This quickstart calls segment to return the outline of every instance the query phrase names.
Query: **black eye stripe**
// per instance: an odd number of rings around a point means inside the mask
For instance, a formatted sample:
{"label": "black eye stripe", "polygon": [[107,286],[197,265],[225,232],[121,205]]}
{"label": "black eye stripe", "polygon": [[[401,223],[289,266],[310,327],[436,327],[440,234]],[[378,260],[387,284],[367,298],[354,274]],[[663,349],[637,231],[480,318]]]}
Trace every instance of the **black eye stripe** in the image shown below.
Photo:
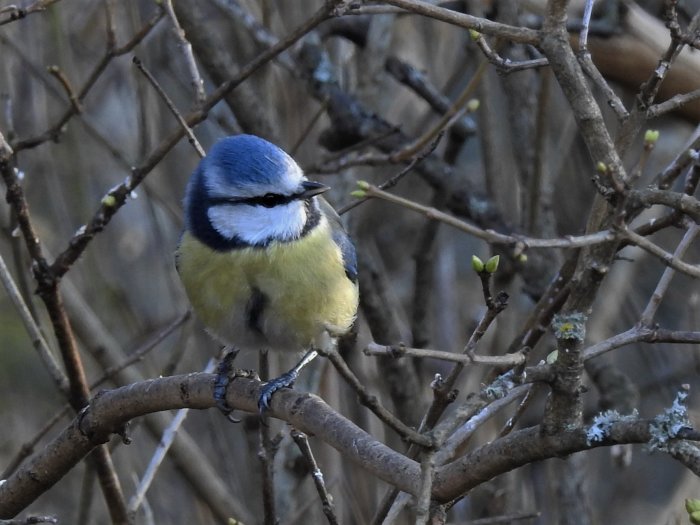
{"label": "black eye stripe", "polygon": [[279,205],[286,204],[292,200],[297,196],[285,196],[280,194],[268,193],[260,197],[251,198],[246,201],[247,204],[257,205],[261,205],[265,207],[270,208]]}
{"label": "black eye stripe", "polygon": [[241,204],[257,206],[262,206],[268,208],[289,203],[302,197],[302,195],[300,194],[285,195],[272,193],[268,193],[262,196],[259,196],[243,198],[237,198],[215,197],[210,199],[210,203],[214,205],[221,204]]}

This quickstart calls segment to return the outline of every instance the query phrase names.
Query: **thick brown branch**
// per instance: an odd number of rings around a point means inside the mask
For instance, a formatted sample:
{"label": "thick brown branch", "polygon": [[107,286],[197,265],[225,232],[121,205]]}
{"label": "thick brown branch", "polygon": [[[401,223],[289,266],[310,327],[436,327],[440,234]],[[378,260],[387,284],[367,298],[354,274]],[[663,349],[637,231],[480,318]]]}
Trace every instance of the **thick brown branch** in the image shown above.
{"label": "thick brown branch", "polygon": [[564,430],[554,436],[546,436],[540,427],[533,427],[518,431],[485,445],[467,454],[456,461],[438,469],[436,473],[433,496],[439,501],[449,501],[461,495],[485,481],[529,463],[553,457],[561,457],[578,451],[621,443],[644,443],[650,441],[649,420],[613,423],[605,440],[589,442],[584,429]]}
{"label": "thick brown branch", "polygon": [[[211,374],[196,373],[162,378],[133,384],[103,393],[94,398],[88,409],[79,416],[41,452],[16,472],[0,486],[0,519],[13,517],[59,480],[83,458],[96,445],[107,442],[112,434],[120,432],[129,420],[149,413],[180,408],[207,409],[215,406],[213,394],[215,376]],[[420,469],[418,464],[378,442],[374,438],[334,411],[318,397],[285,389],[276,393],[271,402],[270,416],[283,418],[302,431],[317,436],[381,479],[410,493],[416,494],[420,487]],[[261,383],[250,379],[239,378],[230,383],[227,394],[227,402],[234,409],[256,413]]]}

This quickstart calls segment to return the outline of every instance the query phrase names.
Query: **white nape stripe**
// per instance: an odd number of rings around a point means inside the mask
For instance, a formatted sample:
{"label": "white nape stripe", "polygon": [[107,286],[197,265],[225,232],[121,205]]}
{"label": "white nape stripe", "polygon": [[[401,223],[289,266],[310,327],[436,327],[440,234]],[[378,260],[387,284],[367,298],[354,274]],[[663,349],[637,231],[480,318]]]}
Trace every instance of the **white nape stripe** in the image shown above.
{"label": "white nape stripe", "polygon": [[208,217],[214,229],[225,238],[230,239],[236,237],[249,244],[265,244],[272,240],[288,241],[300,235],[306,223],[307,217],[307,212],[303,201],[293,201],[289,203],[268,208],[260,206],[223,204],[209,207],[208,212]]}

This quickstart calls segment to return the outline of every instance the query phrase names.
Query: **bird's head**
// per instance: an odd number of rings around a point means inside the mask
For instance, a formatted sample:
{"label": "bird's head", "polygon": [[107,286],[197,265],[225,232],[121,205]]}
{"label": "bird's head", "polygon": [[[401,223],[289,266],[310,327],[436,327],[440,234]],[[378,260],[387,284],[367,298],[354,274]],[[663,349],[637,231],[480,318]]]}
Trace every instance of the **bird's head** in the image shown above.
{"label": "bird's head", "polygon": [[314,197],[329,189],[326,185],[307,180],[298,164],[284,151],[270,142],[252,135],[238,135],[225,138],[217,142],[206,157],[202,160],[190,179],[185,199],[186,217],[186,227],[198,238],[215,249],[224,249],[238,245],[264,246],[275,240],[284,242],[293,240],[299,237],[312,219],[320,214]]}

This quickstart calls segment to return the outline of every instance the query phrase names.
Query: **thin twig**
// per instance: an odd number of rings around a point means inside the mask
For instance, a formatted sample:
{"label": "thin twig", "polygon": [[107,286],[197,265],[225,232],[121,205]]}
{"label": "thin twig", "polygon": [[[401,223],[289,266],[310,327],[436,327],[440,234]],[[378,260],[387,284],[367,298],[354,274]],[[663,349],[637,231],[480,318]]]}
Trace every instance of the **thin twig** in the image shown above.
{"label": "thin twig", "polygon": [[393,5],[415,13],[468,29],[472,29],[482,33],[500,37],[515,42],[525,44],[538,45],[540,41],[540,35],[539,31],[521,27],[516,27],[461,13],[420,0],[385,0],[386,4]]}
{"label": "thin twig", "polygon": [[620,230],[623,237],[633,244],[643,249],[649,253],[657,257],[673,269],[694,277],[700,277],[700,265],[689,264],[682,261],[673,254],[667,252],[660,247],[644,237],[624,226]]}
{"label": "thin twig", "polygon": [[627,186],[631,187],[641,178],[647,165],[648,161],[655,146],[655,141],[651,141],[645,140],[644,143],[643,148],[636,166],[628,171],[628,176],[625,182]]}
{"label": "thin twig", "polygon": [[514,62],[506,58],[501,57],[498,52],[491,48],[483,35],[475,31],[471,32],[472,39],[480,49],[488,61],[497,68],[499,72],[507,74],[530,69],[542,68],[548,66],[548,60],[545,58],[539,58]]}
{"label": "thin twig", "polygon": [[592,359],[605,353],[627,345],[639,342],[657,343],[661,342],[665,342],[677,344],[696,344],[700,343],[700,331],[680,331],[644,326],[638,325],[628,330],[588,347],[584,351],[584,360]]}
{"label": "thin twig", "polygon": [[175,330],[188,320],[191,316],[191,311],[189,310],[179,316],[157,333],[150,339],[130,353],[124,361],[115,366],[106,368],[101,376],[91,382],[90,387],[91,391],[113,377],[127,367],[140,360],[152,350]]}
{"label": "thin twig", "polygon": [[31,220],[27,204],[24,198],[24,193],[20,184],[20,179],[16,170],[12,164],[15,153],[0,132],[0,173],[6,185],[6,200],[12,204],[14,213],[20,230],[24,239],[27,250],[35,266],[34,271],[47,267],[47,262],[44,256],[42,247]]}
{"label": "thin twig", "polygon": [[340,374],[357,393],[362,404],[367,407],[382,421],[397,432],[400,436],[408,441],[424,447],[432,447],[432,440],[428,437],[407,426],[380,404],[376,397],[370,394],[365,387],[353,373],[336,350],[331,348],[318,351],[330,360]]}
{"label": "thin twig", "polygon": [[467,441],[481,426],[492,418],[507,406],[520,398],[527,399],[534,386],[530,384],[518,386],[507,392],[505,396],[494,400],[490,403],[486,404],[473,415],[467,418],[463,424],[457,425],[455,429],[449,436],[439,450],[435,459],[436,465],[443,465],[454,459],[457,455],[459,451]]}
{"label": "thin twig", "polygon": [[503,426],[498,435],[499,438],[508,435],[515,427],[515,426],[529,406],[533,398],[536,391],[537,385],[531,385],[524,396],[513,414],[506,422]]}
{"label": "thin twig", "polygon": [[40,135],[19,141],[13,145],[16,151],[35,147],[47,141],[56,139],[60,136],[69,120],[78,113],[76,109],[80,106],[89,92],[114,58],[130,52],[146,37],[157,24],[163,16],[163,10],[159,8],[155,15],[142,26],[127,43],[120,47],[109,47],[90,74],[75,98],[79,105],[71,103],[64,113],[53,126]]}
{"label": "thin twig", "polygon": [[[432,429],[446,408],[453,399],[451,394],[458,379],[465,366],[463,363],[457,362],[452,368],[446,378],[440,381],[438,386],[434,390],[434,399],[420,426],[420,430],[424,431]],[[477,345],[500,312],[504,310],[507,304],[507,294],[499,294],[496,299],[487,309],[469,338],[462,352],[464,355],[474,354]]]}
{"label": "thin twig", "polygon": [[300,134],[298,138],[291,148],[290,147],[289,154],[293,157],[295,157],[298,150],[308,136],[311,131],[315,125],[324,114],[328,107],[328,101],[326,100],[320,105],[318,109]]}
{"label": "thin twig", "polygon": [[[136,489],[134,494],[130,499],[128,505],[128,513],[133,517],[143,502],[146,494],[150,487],[160,466],[165,458],[175,438],[189,411],[188,407],[178,410],[170,425],[166,428],[154,453]],[[216,367],[217,359],[211,358],[203,371],[205,373],[212,373]]]}
{"label": "thin twig", "polygon": [[363,353],[368,356],[384,356],[398,358],[406,356],[421,358],[429,358],[466,364],[478,364],[490,366],[505,366],[510,367],[519,365],[525,363],[525,354],[519,353],[493,356],[470,354],[464,354],[438,350],[411,348],[402,344],[394,345],[382,345],[372,342],[363,349]]}
{"label": "thin twig", "polygon": [[82,106],[70,82],[64,72],[56,65],[52,65],[47,68],[48,72],[57,79],[63,88],[67,95],[75,113],[79,115],[82,111]]}
{"label": "thin twig", "polygon": [[13,459],[9,461],[7,465],[0,475],[0,479],[6,479],[14,472],[27,457],[31,455],[42,438],[50,432],[52,428],[66,416],[70,414],[70,405],[65,405],[62,410],[58,411],[52,418],[50,418],[31,440],[23,444]]}
{"label": "thin twig", "polygon": [[[382,190],[389,189],[393,187],[418,164],[422,161],[434,151],[439,143],[444,133],[440,133],[430,145],[422,152],[412,158],[407,166],[378,186],[378,188]],[[370,197],[364,197],[345,205],[338,210],[338,214],[342,215],[366,201]]]}
{"label": "thin twig", "polygon": [[323,511],[330,525],[337,525],[339,522],[335,514],[335,510],[332,498],[327,489],[322,471],[319,468],[312,451],[306,434],[296,429],[292,428],[290,434],[308,465],[315,486],[321,500]]}
{"label": "thin twig", "polygon": [[581,28],[579,36],[579,49],[583,52],[587,52],[587,48],[588,34],[589,28],[593,7],[595,0],[586,0],[583,14],[581,22]]}
{"label": "thin twig", "polygon": [[676,157],[666,167],[655,179],[658,188],[664,190],[670,188],[673,183],[692,162],[697,162],[699,157],[698,150],[700,147],[700,125],[698,125],[686,144]]}
{"label": "thin twig", "polygon": [[29,15],[43,11],[53,4],[58,2],[60,0],[38,0],[33,3],[25,7],[21,8],[13,4],[7,6],[3,6],[0,10],[0,14],[10,13],[8,17],[0,20],[0,25],[7,24],[24,18]]}
{"label": "thin twig", "polygon": [[669,71],[672,64],[678,56],[683,48],[683,44],[681,40],[673,38],[673,37],[664,55],[659,61],[657,66],[651,74],[648,80],[642,84],[637,100],[642,110],[648,109],[654,101],[662,83]]}
{"label": "thin twig", "polygon": [[451,106],[434,126],[424,134],[391,155],[391,159],[394,161],[406,160],[416,155],[421,151],[427,148],[429,144],[435,141],[439,134],[453,125],[466,111],[473,112],[478,108],[478,104],[474,107],[465,107],[475,92],[480,83],[482,77],[486,70],[487,64],[487,60],[482,60],[467,85]]}
{"label": "thin twig", "polygon": [[340,150],[334,152],[326,157],[321,163],[305,167],[304,170],[307,173],[326,173],[333,174],[353,166],[362,165],[367,165],[371,166],[388,164],[392,162],[390,155],[384,154],[367,153],[360,155],[354,155],[354,153],[367,147],[375,145],[399,132],[395,127],[377,135],[370,136],[360,141]]}
{"label": "thin twig", "polygon": [[[432,430],[446,409],[456,398],[454,387],[465,365],[461,363],[455,363],[445,379],[438,374],[431,385],[433,389],[433,400],[421,422],[419,429],[420,433]],[[500,302],[498,306],[492,302],[472,333],[462,353],[467,355],[473,354],[476,346],[498,315],[505,307],[505,302]],[[467,401],[466,406],[460,408],[458,417],[453,418],[451,422],[446,422],[443,428],[437,434],[437,442],[446,439],[461,421],[466,421],[474,415],[485,406],[486,402],[479,397],[472,401]],[[394,487],[389,490],[383,499],[372,520],[373,524],[381,523],[386,515],[393,506],[399,491]],[[415,458],[420,449],[413,445],[407,451],[408,458]],[[503,301],[507,300],[507,296],[504,296]]]}
{"label": "thin twig", "polygon": [[590,52],[586,51],[585,53],[579,53],[578,57],[580,65],[586,74],[603,93],[609,105],[615,113],[619,121],[624,121],[629,117],[629,113],[620,98],[610,86],[593,62]]}
{"label": "thin twig", "polygon": [[566,236],[562,238],[544,239],[502,234],[491,230],[485,230],[431,207],[425,206],[405,198],[386,192],[375,186],[368,184],[364,188],[367,197],[376,197],[402,206],[422,214],[431,219],[435,219],[445,223],[457,229],[493,244],[502,244],[514,246],[521,252],[527,248],[578,248],[607,242],[615,240],[616,236],[611,230],[604,230],[591,234],[579,236]]}
{"label": "thin twig", "polygon": [[172,0],[164,0],[162,4],[173,26],[173,31],[183,51],[186,65],[190,75],[190,80],[195,93],[196,106],[201,105],[206,98],[203,80],[199,72],[194,56],[191,44],[187,39],[185,33],[178,20],[172,5]]}
{"label": "thin twig", "polygon": [[676,95],[663,102],[650,106],[646,113],[648,119],[655,118],[675,110],[680,109],[683,105],[688,104],[697,100],[700,99],[700,88],[686,93]]}
{"label": "thin twig", "polygon": [[51,350],[40,329],[33,318],[16,285],[1,255],[0,256],[0,279],[10,299],[18,313],[22,321],[34,347],[37,351],[41,360],[52,378],[54,383],[63,394],[67,396],[69,393],[69,387],[68,380]]}
{"label": "thin twig", "polygon": [[[425,73],[412,65],[403,61],[396,57],[391,56],[386,59],[385,67],[386,71],[394,77],[395,79],[408,87],[415,93],[426,101],[434,111],[440,114],[446,113],[449,109],[451,105],[450,99],[440,92]],[[460,137],[465,138],[474,135],[476,128],[474,120],[468,117],[462,117],[452,128],[452,132],[457,133]]]}
{"label": "thin twig", "polygon": [[[266,525],[277,525],[278,521],[276,507],[274,481],[274,458],[276,454],[279,442],[275,443],[271,436],[271,430],[268,423],[268,417],[265,413],[260,419],[259,432],[259,444],[257,457],[261,465],[261,483],[263,507],[263,523]],[[259,376],[264,381],[270,379],[268,350],[263,350],[259,352]]]}
{"label": "thin twig", "polygon": [[115,0],[107,0],[104,2],[105,10],[105,24],[107,49],[112,49],[116,47],[116,28],[114,20],[114,4]]}
{"label": "thin twig", "polygon": [[168,108],[173,114],[182,127],[190,143],[198,154],[200,158],[204,158],[205,152],[195,136],[192,130],[185,119],[177,109],[168,95],[138,57],[134,56],[132,60],[133,63],[143,74],[159,95],[163,100]]}
{"label": "thin twig", "polygon": [[[676,271],[671,267],[667,267],[664,271],[651,297],[640,318],[640,323],[646,326],[650,326],[663,299],[668,289],[671,281]],[[700,227],[696,223],[692,223],[677,247],[673,255],[676,260],[680,260],[684,255],[697,236],[700,231]]]}
{"label": "thin twig", "polygon": [[[432,322],[430,315],[435,283],[435,271],[437,263],[436,251],[438,244],[438,233],[441,225],[439,221],[428,220],[421,226],[412,254],[414,265],[413,292],[411,318],[410,324],[411,330],[411,343],[417,347],[424,347],[431,344]],[[433,206],[442,207],[446,198],[443,192],[438,192],[433,195]]]}

